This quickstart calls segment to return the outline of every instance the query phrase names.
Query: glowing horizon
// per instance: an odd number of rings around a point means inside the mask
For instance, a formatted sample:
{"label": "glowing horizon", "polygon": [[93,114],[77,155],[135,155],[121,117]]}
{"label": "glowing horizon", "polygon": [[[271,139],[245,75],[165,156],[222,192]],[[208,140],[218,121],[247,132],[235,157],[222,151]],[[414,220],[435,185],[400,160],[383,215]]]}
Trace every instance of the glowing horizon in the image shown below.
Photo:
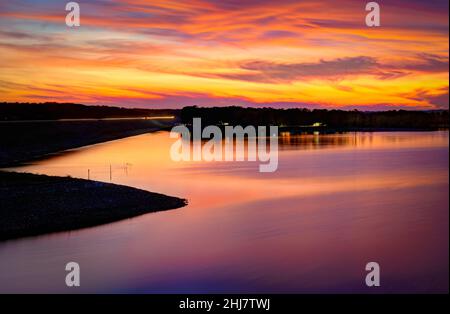
{"label": "glowing horizon", "polygon": [[189,105],[214,106],[229,105],[358,109],[376,110],[385,109],[448,109],[449,59],[448,1],[393,0],[377,1],[381,7],[381,27],[371,29],[365,25],[365,6],[368,1],[352,0],[335,1],[253,0],[178,0],[129,0],[117,2],[104,0],[77,1],[81,8],[81,25],[78,29],[65,26],[65,1],[47,0],[37,2],[29,0],[9,2],[1,0],[0,5],[0,69],[0,101],[19,102],[73,102],[87,104],[155,108],[178,108]]}

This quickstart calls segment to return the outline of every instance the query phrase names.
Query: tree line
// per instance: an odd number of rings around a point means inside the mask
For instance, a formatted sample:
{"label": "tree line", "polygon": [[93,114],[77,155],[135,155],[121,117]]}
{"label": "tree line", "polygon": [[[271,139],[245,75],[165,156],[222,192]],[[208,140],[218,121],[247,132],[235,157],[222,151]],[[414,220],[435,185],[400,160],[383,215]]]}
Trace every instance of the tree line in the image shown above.
{"label": "tree line", "polygon": [[91,119],[114,118],[123,118],[138,117],[155,116],[178,115],[178,110],[164,109],[135,109],[107,106],[89,106],[80,104],[68,103],[56,103],[52,102],[40,103],[8,103],[4,102],[0,104],[0,121],[23,120],[47,120],[70,119]]}
{"label": "tree line", "polygon": [[319,124],[329,128],[342,129],[365,128],[414,129],[429,129],[448,128],[449,122],[449,110],[414,111],[408,110],[370,111],[326,109],[313,109],[297,108],[289,109],[259,108],[232,106],[226,107],[204,107],[190,106],[179,109],[135,109],[107,106],[90,106],[79,104],[46,102],[48,103],[10,103],[2,102],[0,106],[0,121],[21,120],[47,120],[70,119],[91,119],[160,116],[172,115],[187,124],[191,123],[193,118],[202,118],[203,125],[277,125],[281,127],[293,127],[310,126]]}
{"label": "tree line", "polygon": [[320,124],[330,128],[392,128],[415,129],[427,129],[448,128],[449,120],[449,115],[448,110],[422,111],[397,110],[369,112],[354,110],[348,111],[342,110],[312,109],[314,110],[297,108],[293,109],[255,108],[247,108],[235,106],[227,107],[203,107],[191,106],[182,108],[180,115],[181,119],[184,123],[190,123],[194,117],[202,118],[202,124],[219,125],[227,124],[234,125],[275,125],[289,127],[311,126]]}

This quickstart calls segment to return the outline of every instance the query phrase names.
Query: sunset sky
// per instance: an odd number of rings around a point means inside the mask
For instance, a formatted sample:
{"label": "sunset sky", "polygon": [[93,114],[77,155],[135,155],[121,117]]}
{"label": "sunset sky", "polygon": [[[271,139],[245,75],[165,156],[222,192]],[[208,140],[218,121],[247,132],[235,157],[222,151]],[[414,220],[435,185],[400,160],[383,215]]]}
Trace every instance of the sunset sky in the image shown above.
{"label": "sunset sky", "polygon": [[361,0],[177,0],[128,0],[118,1],[96,0],[77,1],[81,8],[81,27],[69,28],[65,23],[67,1],[55,0],[0,0],[0,101],[19,102],[43,102],[50,101],[151,108],[177,108],[189,105],[211,106],[240,105],[284,107],[333,108],[376,110],[405,108],[414,109],[448,109],[449,57],[448,0],[381,0],[381,27],[369,28],[365,23],[367,1]]}

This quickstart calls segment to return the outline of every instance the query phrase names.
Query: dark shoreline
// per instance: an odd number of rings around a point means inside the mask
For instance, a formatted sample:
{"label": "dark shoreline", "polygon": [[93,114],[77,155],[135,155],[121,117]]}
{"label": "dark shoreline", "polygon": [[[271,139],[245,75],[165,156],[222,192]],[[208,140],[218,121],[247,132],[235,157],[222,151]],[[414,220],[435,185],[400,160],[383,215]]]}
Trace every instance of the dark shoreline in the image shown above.
{"label": "dark shoreline", "polygon": [[53,232],[65,231],[95,226],[137,216],[148,213],[178,208],[185,206],[187,200],[120,185],[67,177],[57,177],[24,173],[4,172],[0,171],[0,198],[2,202],[0,209],[0,240],[4,240]]}
{"label": "dark shoreline", "polygon": [[9,172],[7,168],[48,157],[72,149],[127,137],[166,129],[171,127],[174,121],[144,120],[133,121],[88,121],[66,122],[61,121],[41,122],[26,122],[18,124],[0,123],[0,168],[4,168],[0,173],[0,241],[9,239],[55,232],[72,230],[99,225],[158,211],[180,208],[187,204],[186,200],[125,186],[67,177],[55,177],[25,173]]}

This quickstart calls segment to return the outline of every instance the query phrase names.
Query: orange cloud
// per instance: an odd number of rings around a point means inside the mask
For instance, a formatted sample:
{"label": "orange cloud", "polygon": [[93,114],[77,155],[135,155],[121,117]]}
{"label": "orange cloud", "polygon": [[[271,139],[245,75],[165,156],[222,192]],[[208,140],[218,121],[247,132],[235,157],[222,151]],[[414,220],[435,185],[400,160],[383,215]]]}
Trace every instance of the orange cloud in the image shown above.
{"label": "orange cloud", "polygon": [[448,108],[448,1],[393,0],[382,4],[382,27],[369,29],[364,23],[364,2],[353,0],[336,1],[252,0],[241,1],[233,0],[169,0],[81,1],[81,28],[65,27],[64,21],[66,12],[59,1],[51,0],[36,1],[21,0],[0,4],[1,29],[0,34],[0,88],[4,101],[24,101],[57,100],[101,104],[177,107],[189,104],[224,105],[228,104],[290,106],[355,107]]}

